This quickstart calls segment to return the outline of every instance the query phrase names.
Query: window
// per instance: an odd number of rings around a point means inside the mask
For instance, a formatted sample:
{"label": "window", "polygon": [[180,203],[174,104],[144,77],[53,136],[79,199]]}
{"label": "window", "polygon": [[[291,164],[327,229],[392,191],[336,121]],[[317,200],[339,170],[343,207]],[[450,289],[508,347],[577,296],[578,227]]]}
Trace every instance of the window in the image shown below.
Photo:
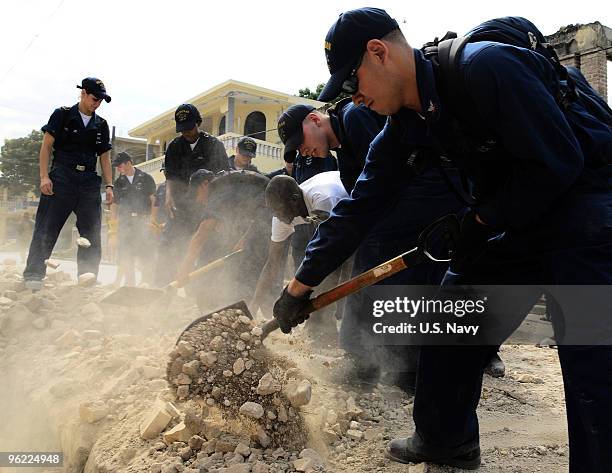
{"label": "window", "polygon": [[218,135],[222,135],[226,133],[226,116],[224,115],[221,119],[219,123],[218,130]]}
{"label": "window", "polygon": [[266,140],[266,136],[265,132],[266,128],[266,120],[265,116],[262,112],[256,111],[252,112],[246,117],[244,129],[244,135],[248,135],[255,139],[258,139],[264,141]]}

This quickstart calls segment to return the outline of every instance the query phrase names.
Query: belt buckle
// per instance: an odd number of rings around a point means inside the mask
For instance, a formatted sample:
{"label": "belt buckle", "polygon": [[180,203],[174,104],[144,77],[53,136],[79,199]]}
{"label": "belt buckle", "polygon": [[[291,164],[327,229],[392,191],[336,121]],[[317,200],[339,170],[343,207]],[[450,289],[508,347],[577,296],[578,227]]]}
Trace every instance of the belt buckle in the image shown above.
{"label": "belt buckle", "polygon": [[87,166],[81,165],[76,165],[76,170],[81,171],[85,171],[86,167]]}
{"label": "belt buckle", "polygon": [[136,212],[132,212],[131,215],[133,217],[137,217],[138,215],[138,213]]}

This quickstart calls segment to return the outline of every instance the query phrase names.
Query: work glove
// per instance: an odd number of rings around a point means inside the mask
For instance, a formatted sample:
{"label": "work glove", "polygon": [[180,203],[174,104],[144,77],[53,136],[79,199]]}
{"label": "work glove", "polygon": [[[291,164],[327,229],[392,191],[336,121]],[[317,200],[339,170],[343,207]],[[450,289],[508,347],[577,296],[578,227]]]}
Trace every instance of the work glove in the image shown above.
{"label": "work glove", "polygon": [[279,324],[279,327],[283,333],[287,334],[291,332],[292,328],[304,322],[309,318],[309,314],[302,311],[304,310],[309,303],[310,297],[313,291],[311,290],[302,296],[296,297],[289,294],[286,286],[283,290],[280,298],[275,303],[273,309],[273,315],[277,320]]}
{"label": "work glove", "polygon": [[480,223],[476,219],[476,211],[470,210],[463,218],[461,222],[459,235],[457,239],[454,243],[453,255],[450,267],[452,272],[459,274],[463,273],[485,252],[488,240],[500,232],[493,227]]}

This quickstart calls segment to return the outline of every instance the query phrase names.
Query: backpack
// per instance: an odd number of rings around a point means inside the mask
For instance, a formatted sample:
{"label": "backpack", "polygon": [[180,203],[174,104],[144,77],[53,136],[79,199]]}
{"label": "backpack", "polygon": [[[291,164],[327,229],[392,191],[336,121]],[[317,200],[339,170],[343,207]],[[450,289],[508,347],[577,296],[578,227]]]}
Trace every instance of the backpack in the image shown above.
{"label": "backpack", "polygon": [[[533,23],[523,17],[505,17],[487,21],[479,25],[462,37],[457,37],[455,32],[448,32],[440,39],[436,38],[422,47],[423,55],[432,62],[437,70],[436,78],[440,85],[439,89],[449,102],[451,110],[461,110],[461,100],[465,97],[463,79],[459,71],[458,63],[465,45],[472,42],[488,41],[511,45],[531,50],[545,57],[552,65],[557,75],[559,82],[555,99],[570,123],[574,121],[576,105],[585,110],[595,120],[612,128],[612,111],[607,104],[588,83],[579,71],[562,65],[555,50]],[[466,147],[486,152],[488,142],[495,143],[494,139],[489,141],[486,130],[473,130],[468,134],[457,120],[450,119],[454,135],[459,138],[459,142]],[[612,163],[609,150],[605,149],[596,153],[594,167]],[[474,202],[474,197],[468,200],[462,199],[468,206]],[[464,182],[463,189],[465,193],[472,194]],[[461,171],[462,181],[466,180]],[[457,189],[452,189],[455,194]]]}

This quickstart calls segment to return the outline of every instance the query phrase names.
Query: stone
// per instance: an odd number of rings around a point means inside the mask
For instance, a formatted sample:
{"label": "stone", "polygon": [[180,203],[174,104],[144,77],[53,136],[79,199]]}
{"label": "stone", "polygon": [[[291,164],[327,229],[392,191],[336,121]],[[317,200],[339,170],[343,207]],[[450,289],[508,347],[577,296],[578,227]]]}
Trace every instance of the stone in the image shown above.
{"label": "stone", "polygon": [[187,447],[181,448],[178,452],[179,455],[183,461],[185,461],[189,459],[193,454],[193,453],[192,449],[188,446]]}
{"label": "stone", "polygon": [[353,419],[357,419],[363,416],[363,411],[356,403],[355,399],[352,396],[347,399],[346,404],[346,416],[349,420]]}
{"label": "stone", "polygon": [[76,330],[73,329],[66,331],[66,332],[56,339],[54,343],[60,347],[65,348],[76,346],[80,342],[81,338],[79,333]]}
{"label": "stone", "polygon": [[236,446],[235,453],[237,453],[241,455],[245,458],[249,456],[251,452],[251,449],[245,444],[241,442]]}
{"label": "stone", "polygon": [[94,319],[99,318],[104,318],[104,312],[98,304],[94,302],[91,302],[86,304],[80,309],[80,313],[82,317]]}
{"label": "stone", "polygon": [[260,404],[253,402],[247,401],[240,407],[239,412],[244,415],[250,418],[256,419],[260,419],[264,414],[264,408]]}
{"label": "stone", "polygon": [[107,416],[110,412],[109,408],[102,401],[98,401],[94,402],[84,402],[79,405],[79,417],[84,421],[90,423],[94,423],[102,419]]}
{"label": "stone", "polygon": [[293,407],[299,407],[307,404],[310,402],[312,391],[312,387],[310,382],[305,379],[301,381],[293,380],[293,379],[289,382],[288,382],[285,388],[285,394]]}
{"label": "stone", "polygon": [[276,380],[274,378],[271,373],[267,372],[259,381],[258,385],[256,389],[256,393],[260,395],[268,395],[273,394],[281,390],[281,384]]}
{"label": "stone", "polygon": [[31,322],[33,315],[31,311],[23,304],[17,303],[8,309],[5,313],[5,320],[0,327],[0,330],[9,329],[16,331],[26,328]]}
{"label": "stone", "polygon": [[285,423],[288,421],[288,417],[287,412],[284,406],[280,405],[278,409],[278,418],[279,422],[284,423]]}
{"label": "stone", "polygon": [[88,248],[91,247],[91,243],[87,238],[83,237],[80,237],[76,239],[76,244],[80,247],[84,248]]}
{"label": "stone", "polygon": [[170,402],[166,402],[165,407],[166,411],[171,414],[173,418],[179,418],[181,414],[179,410]]}
{"label": "stone", "polygon": [[0,297],[0,306],[4,306],[5,307],[10,305],[14,302],[12,299],[2,296],[4,297]]}
{"label": "stone", "polygon": [[152,410],[147,415],[140,426],[140,436],[147,441],[158,437],[163,430],[168,426],[173,417],[172,413],[168,411],[163,403],[159,402],[154,405]]}
{"label": "stone", "polygon": [[192,434],[186,426],[184,422],[181,422],[174,427],[163,434],[164,441],[168,444],[175,442],[188,442],[192,435]]}
{"label": "stone", "polygon": [[139,368],[140,371],[142,375],[145,379],[152,379],[161,378],[165,375],[162,369],[158,367],[149,365],[143,365],[143,366]]}
{"label": "stone", "polygon": [[252,467],[248,464],[243,463],[239,463],[230,466],[225,469],[223,473],[250,473]]}
{"label": "stone", "polygon": [[84,330],[81,335],[84,339],[91,340],[95,340],[99,339],[103,337],[102,332],[98,330]]}
{"label": "stone", "polygon": [[243,340],[239,340],[236,344],[236,350],[240,352],[242,352],[246,349],[246,345]]}
{"label": "stone", "polygon": [[90,287],[96,284],[97,280],[97,276],[93,273],[84,273],[79,276],[78,277],[78,285],[82,287]]}
{"label": "stone", "polygon": [[358,422],[354,421],[350,421],[349,425],[349,429],[356,430],[361,430],[362,428],[361,424]]}
{"label": "stone", "polygon": [[187,385],[192,384],[192,378],[184,373],[181,373],[178,375],[176,380],[178,385]]}
{"label": "stone", "polygon": [[271,439],[270,438],[264,429],[260,426],[259,425],[256,433],[256,437],[259,443],[263,448],[267,448],[271,443]]}
{"label": "stone", "polygon": [[529,374],[522,374],[516,378],[517,381],[521,383],[541,384],[545,383],[543,379],[533,375]]}
{"label": "stone", "polygon": [[426,463],[420,463],[416,465],[412,465],[408,467],[408,473],[426,473],[429,471]]}
{"label": "stone", "polygon": [[233,453],[240,442],[240,439],[230,435],[223,435],[219,437],[221,438],[216,439],[215,452],[228,453]]}
{"label": "stone", "polygon": [[317,466],[322,466],[324,462],[323,461],[322,457],[320,456],[318,452],[313,449],[309,448],[306,448],[301,451],[299,455],[299,458],[308,458],[312,460],[316,465]]}
{"label": "stone", "polygon": [[364,433],[358,430],[349,429],[348,431],[347,429],[346,435],[349,439],[356,440],[362,440]]}
{"label": "stone", "polygon": [[194,355],[195,351],[191,344],[185,341],[180,341],[177,345],[177,349],[179,353],[183,358],[188,359],[192,358]]}
{"label": "stone", "polygon": [[311,458],[301,458],[292,462],[293,466],[297,472],[311,472],[315,470],[316,464]]}
{"label": "stone", "polygon": [[59,268],[60,264],[59,262],[51,259],[48,259],[44,262],[46,266],[52,269],[56,269]]}
{"label": "stone", "polygon": [[217,359],[218,359],[216,354],[212,352],[208,351],[209,352],[200,352],[200,361],[207,367],[211,367],[216,363]]}
{"label": "stone", "polygon": [[48,320],[46,317],[42,316],[33,320],[32,323],[33,326],[38,329],[43,329],[47,327],[48,325]]}
{"label": "stone", "polygon": [[192,360],[192,361],[185,363],[182,368],[182,372],[188,375],[193,378],[197,377],[199,373],[199,369],[201,362],[198,360]]}
{"label": "stone", "polygon": [[178,398],[182,400],[183,399],[187,398],[189,394],[189,385],[179,385],[177,389],[176,394]]}
{"label": "stone", "polygon": [[225,377],[229,378],[233,376],[233,372],[229,370],[224,370],[222,373],[224,377]]}
{"label": "stone", "polygon": [[189,447],[193,449],[194,450],[200,450],[205,440],[204,438],[198,435],[194,435],[189,439],[188,443]]}
{"label": "stone", "polygon": [[253,336],[260,337],[263,335],[263,331],[261,327],[254,327],[251,331],[251,333]]}
{"label": "stone", "polygon": [[374,440],[383,434],[383,429],[381,428],[370,428],[364,431],[364,439],[368,441]]}
{"label": "stone", "polygon": [[243,358],[239,358],[234,362],[233,367],[233,371],[235,375],[240,375],[245,369],[245,363]]}
{"label": "stone", "polygon": [[211,341],[209,345],[209,349],[212,351],[219,351],[223,348],[224,344],[224,339],[220,336],[215,336]]}
{"label": "stone", "polygon": [[268,473],[271,471],[270,470],[269,466],[261,461],[257,461],[253,466],[251,472],[252,473]]}
{"label": "stone", "polygon": [[248,332],[244,332],[240,334],[241,341],[242,340],[246,342],[250,341],[251,337],[250,333]]}

